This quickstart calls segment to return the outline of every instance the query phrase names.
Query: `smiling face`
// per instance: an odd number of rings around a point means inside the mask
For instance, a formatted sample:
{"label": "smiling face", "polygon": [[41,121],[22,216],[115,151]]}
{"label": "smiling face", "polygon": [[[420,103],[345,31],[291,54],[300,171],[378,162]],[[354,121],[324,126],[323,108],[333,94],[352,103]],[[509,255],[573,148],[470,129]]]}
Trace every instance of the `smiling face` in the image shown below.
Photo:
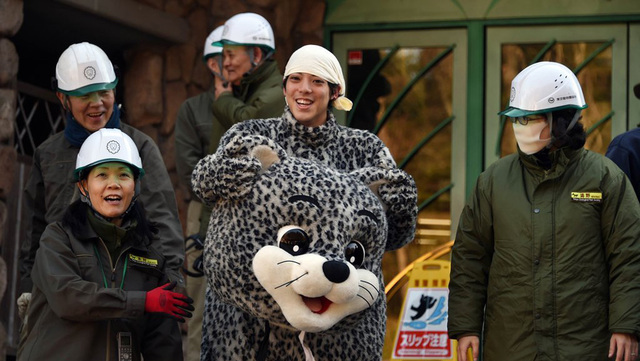
{"label": "smiling face", "polygon": [[254,57],[254,61],[256,64],[260,62],[261,58],[261,53],[257,47],[250,47],[238,45],[225,45],[223,52],[223,68],[226,73],[227,79],[231,84],[238,86],[241,82],[243,75],[253,69],[249,52],[253,52]]}
{"label": "smiling face", "polygon": [[119,217],[127,210],[134,196],[135,188],[135,181],[133,172],[127,165],[117,162],[106,163],[100,164],[91,169],[87,177],[79,182],[79,187],[81,192],[90,199],[93,209],[108,220],[109,218],[114,225],[120,226],[122,221]]}
{"label": "smiling face", "polygon": [[327,119],[327,113],[329,101],[333,99],[328,82],[324,79],[308,73],[293,73],[287,77],[283,91],[287,103],[293,115],[299,123],[309,127],[316,127],[324,124]]}
{"label": "smiling face", "polygon": [[104,127],[112,115],[115,98],[113,90],[102,90],[93,92],[80,96],[74,96],[68,95],[58,92],[57,95],[64,107],[71,112],[76,121],[87,130],[92,133]]}

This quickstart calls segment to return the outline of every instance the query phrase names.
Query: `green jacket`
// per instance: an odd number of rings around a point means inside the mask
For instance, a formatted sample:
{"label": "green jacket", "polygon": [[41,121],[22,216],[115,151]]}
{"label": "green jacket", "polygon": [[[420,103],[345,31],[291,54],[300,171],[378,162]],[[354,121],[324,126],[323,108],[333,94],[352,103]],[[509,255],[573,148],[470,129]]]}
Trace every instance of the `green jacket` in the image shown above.
{"label": "green jacket", "polygon": [[43,233],[32,272],[33,288],[26,324],[26,336],[21,342],[18,360],[118,361],[118,332],[130,332],[132,340],[133,361],[140,360],[142,354],[145,360],[174,361],[183,359],[181,334],[176,320],[158,314],[147,314],[144,310],[147,292],[166,283],[165,258],[156,248],[158,239],[149,239],[138,234],[133,226],[118,229],[122,242],[116,257],[110,257],[107,245],[115,240],[108,241],[106,237],[99,237],[88,219],[88,207],[79,200],[70,206],[62,221],[50,224]]}
{"label": "green jacket", "polygon": [[215,98],[213,87],[207,91],[192,97],[184,101],[179,110],[177,116],[175,130],[175,136],[176,166],[179,179],[187,188],[191,193],[191,174],[198,161],[210,153],[210,145],[213,140],[217,148],[218,141],[227,129],[231,127],[233,123],[224,123],[217,119],[213,114],[213,106]]}
{"label": "green jacket", "polygon": [[[285,104],[282,86],[283,77],[278,68],[277,62],[273,60],[268,60],[252,73],[242,79],[239,87],[234,87],[234,94],[227,92],[221,94],[213,104],[214,118],[226,127],[225,131],[235,124],[246,120],[279,117],[283,112]],[[200,236],[205,237],[212,208],[204,205],[201,217]],[[213,131],[210,138],[209,153],[205,153],[201,158],[210,153],[215,153],[221,137],[223,133]],[[190,167],[191,171],[195,166],[196,162]]]}
{"label": "green jacket", "polygon": [[452,252],[448,330],[452,338],[470,334],[481,335],[484,315],[483,361],[606,360],[611,332],[640,334],[640,249],[640,209],[631,184],[615,164],[601,155],[581,148],[577,150],[563,149],[552,153],[553,165],[548,172],[537,165],[534,157],[521,154],[513,154],[497,161],[479,176],[474,190],[462,213]]}
{"label": "green jacket", "polygon": [[226,92],[221,94],[213,105],[213,109],[215,117],[229,123],[235,124],[244,120],[276,117],[281,115],[284,109],[285,104],[282,86],[283,77],[278,68],[277,62],[273,60],[268,60],[252,73],[242,78],[240,87],[234,87],[234,93]]}
{"label": "green jacket", "polygon": [[[31,284],[30,275],[41,235],[48,224],[60,220],[68,207],[79,196],[73,176],[73,172],[79,148],[71,145],[64,136],[64,132],[60,132],[50,137],[37,148],[34,154],[32,168],[25,190],[23,206],[23,219],[29,232],[21,244],[20,271],[21,281],[20,292],[30,292]],[[132,138],[138,147],[145,175],[141,180],[141,191],[140,195],[149,219],[158,224],[159,247],[167,261],[167,272],[172,280],[179,281],[181,286],[185,286],[180,272],[184,257],[184,244],[181,225],[179,220],[174,190],[161,154],[153,139],[130,125],[122,123],[120,129]]]}

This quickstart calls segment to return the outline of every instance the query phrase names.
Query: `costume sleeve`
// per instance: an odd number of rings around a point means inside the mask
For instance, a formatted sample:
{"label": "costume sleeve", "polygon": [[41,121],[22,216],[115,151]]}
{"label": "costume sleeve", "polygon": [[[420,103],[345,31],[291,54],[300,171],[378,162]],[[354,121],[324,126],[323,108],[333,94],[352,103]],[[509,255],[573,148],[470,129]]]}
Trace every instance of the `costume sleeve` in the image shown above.
{"label": "costume sleeve", "polygon": [[270,87],[265,89],[259,89],[256,93],[251,96],[252,100],[250,103],[246,103],[242,100],[233,96],[230,92],[221,93],[212,106],[215,117],[225,124],[232,125],[240,122],[244,120],[252,119],[269,118],[281,115],[284,109],[284,96],[281,87]]}
{"label": "costume sleeve", "polygon": [[85,280],[81,277],[79,261],[80,257],[73,252],[70,245],[69,237],[58,223],[53,223],[47,227],[42,236],[32,272],[33,283],[45,296],[50,307],[57,316],[65,320],[86,322],[116,318],[137,318],[143,315],[146,295],[145,291],[127,291],[117,288],[101,288],[94,282]]}
{"label": "costume sleeve", "polygon": [[452,251],[452,259],[449,289],[449,307],[448,332],[451,338],[456,339],[463,335],[480,335],[482,331],[484,309],[487,297],[488,278],[493,252],[493,232],[492,209],[490,198],[486,196],[487,186],[481,174],[469,199],[462,212]]}
{"label": "costume sleeve", "polygon": [[638,285],[638,276],[640,272],[640,228],[637,223],[640,218],[640,207],[629,180],[620,172],[613,172],[603,180],[603,207],[601,213],[602,234],[605,241],[605,249],[609,271],[609,289],[610,293],[609,302],[609,328],[611,332],[631,333],[640,336],[640,289]]}
{"label": "costume sleeve", "polygon": [[199,141],[200,137],[197,128],[194,122],[195,115],[192,108],[189,103],[185,101],[181,106],[177,114],[175,130],[175,146],[176,168],[179,180],[189,191],[192,195],[191,184],[191,174],[195,166],[205,153]]}
{"label": "costume sleeve", "polygon": [[[399,181],[386,184],[380,186],[379,191],[380,197],[387,206],[386,212],[386,216],[388,224],[388,233],[386,249],[388,251],[394,250],[402,247],[412,241],[415,235],[417,215],[418,214],[417,199],[417,188],[414,180],[408,173],[406,177],[402,177]],[[370,162],[373,166],[385,169],[397,169],[396,164],[389,150],[377,136],[371,134],[372,140],[366,140],[370,144],[363,149],[371,149],[369,154],[373,157]]]}
{"label": "costume sleeve", "polygon": [[147,213],[148,218],[158,226],[158,237],[160,250],[167,261],[167,273],[171,281],[177,281],[179,287],[184,287],[184,280],[180,271],[184,260],[184,239],[182,235],[182,227],[179,220],[175,195],[172,183],[161,155],[157,147],[150,138],[146,137],[139,142],[135,141],[139,148],[145,174],[141,181],[141,192],[140,197]]}
{"label": "costume sleeve", "polygon": [[[250,157],[242,157],[232,143],[234,139],[238,139],[243,136],[252,135],[262,135],[268,138],[273,138],[274,136],[271,132],[270,123],[258,119],[240,123],[235,125],[228,130],[221,138],[216,152],[205,157],[198,162],[192,174],[191,181],[191,185],[195,194],[205,205],[210,206],[216,202],[220,195],[219,191],[226,191],[233,192],[236,190],[214,181],[217,179],[224,179],[224,174],[236,174],[242,171],[247,172],[247,177],[249,177],[260,169],[260,162]],[[242,148],[241,144],[237,143],[238,148]]]}
{"label": "costume sleeve", "polygon": [[22,207],[22,218],[25,223],[25,229],[29,230],[25,238],[21,240],[20,251],[19,269],[20,275],[20,293],[27,292],[31,292],[32,285],[31,274],[37,249],[38,249],[40,238],[47,225],[45,219],[45,205],[44,186],[40,164],[40,151],[36,149],[30,174],[24,193],[24,197]]}

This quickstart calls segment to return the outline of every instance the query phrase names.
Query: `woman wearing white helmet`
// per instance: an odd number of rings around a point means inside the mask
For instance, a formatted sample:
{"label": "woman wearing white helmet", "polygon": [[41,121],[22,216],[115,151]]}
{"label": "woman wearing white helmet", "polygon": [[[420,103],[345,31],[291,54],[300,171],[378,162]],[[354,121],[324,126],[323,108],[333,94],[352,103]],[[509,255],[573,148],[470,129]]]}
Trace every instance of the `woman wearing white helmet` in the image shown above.
{"label": "woman wearing white helmet", "polygon": [[27,315],[26,336],[22,341],[18,360],[41,360],[53,358],[63,360],[137,360],[141,355],[148,360],[182,360],[182,342],[177,322],[191,316],[192,302],[188,297],[171,291],[176,282],[168,283],[165,259],[158,246],[156,225],[147,219],[141,201],[136,201],[140,180],[145,173],[136,146],[131,138],[118,129],[100,129],[87,138],[80,149],[73,174],[82,197],[69,206],[61,221],[50,224],[43,234],[32,271],[33,287],[31,302]]}
{"label": "woman wearing white helmet", "polygon": [[[215,154],[206,157],[200,161],[194,170],[192,181],[193,190],[206,203],[214,203],[223,190],[212,188],[208,177],[220,174],[230,173],[229,169],[253,169],[247,157],[234,157],[235,140],[247,135],[260,135],[272,139],[291,155],[316,161],[340,171],[356,173],[367,167],[377,167],[401,172],[397,167],[388,149],[377,136],[369,132],[338,125],[331,109],[351,110],[351,101],[345,97],[346,85],[340,64],[332,53],[318,45],[306,45],[295,51],[288,61],[282,81],[283,91],[287,104],[281,117],[266,119],[253,119],[237,124],[225,133]],[[386,213],[389,225],[387,251],[402,247],[413,239],[417,212],[417,193],[415,184],[410,176],[403,177],[401,181],[391,187],[405,189],[401,192],[389,192],[386,184],[380,186],[382,200],[388,208]],[[208,331],[203,336],[203,360],[214,360],[219,353],[234,351],[212,348],[223,343],[213,341],[219,313],[215,315],[211,307],[215,303],[216,307],[229,307],[228,314],[231,318],[239,311],[220,302],[212,290],[208,290],[206,299],[203,331]],[[385,319],[379,319],[380,328],[370,335],[371,339],[367,347],[380,350],[380,355],[367,355],[367,360],[381,359],[384,331]],[[309,347],[315,349],[319,341],[313,335],[308,337]],[[257,335],[239,335],[240,344]],[[365,312],[361,317],[376,317]]]}
{"label": "woman wearing white helmet", "polygon": [[150,137],[121,121],[119,108],[115,101],[115,88],[118,81],[114,68],[104,51],[95,45],[84,42],[71,45],[62,53],[56,66],[56,94],[65,110],[66,125],[64,131],[51,136],[35,150],[32,170],[26,187],[23,208],[29,236],[22,242],[20,263],[21,283],[21,292],[29,292],[31,288],[30,273],[41,235],[47,224],[61,220],[68,205],[78,198],[77,188],[73,186],[72,175],[77,154],[85,139],[98,130],[105,128],[121,130],[133,139],[141,156],[142,162],[150,175],[140,188],[140,197],[145,203],[150,218],[158,223],[161,250],[167,259],[167,269],[171,279],[183,284],[181,272],[184,251],[182,232],[178,216],[174,191],[162,157],[156,145]]}
{"label": "woman wearing white helmet", "polygon": [[553,62],[540,62],[527,67],[513,79],[509,106],[501,113],[511,118],[519,151],[493,163],[479,177],[474,190],[461,216],[452,253],[448,330],[451,338],[458,339],[458,358],[467,361],[467,352],[471,348],[474,360],[479,358],[481,335],[483,360],[633,360],[637,358],[640,329],[640,292],[637,277],[640,272],[640,227],[636,226],[640,215],[640,208],[629,181],[615,164],[601,155],[584,149],[586,134],[579,118],[586,105],[578,79],[566,66]]}

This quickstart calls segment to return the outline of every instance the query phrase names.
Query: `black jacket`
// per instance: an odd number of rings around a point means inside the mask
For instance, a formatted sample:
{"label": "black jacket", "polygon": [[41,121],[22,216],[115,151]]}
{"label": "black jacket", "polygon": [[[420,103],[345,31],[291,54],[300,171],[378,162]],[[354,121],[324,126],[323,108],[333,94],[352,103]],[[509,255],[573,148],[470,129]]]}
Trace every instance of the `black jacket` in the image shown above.
{"label": "black jacket", "polygon": [[137,226],[130,227],[123,238],[118,258],[112,261],[105,243],[92,228],[88,219],[88,206],[76,200],[68,209],[62,221],[53,223],[47,227],[42,236],[32,272],[33,285],[32,296],[27,318],[27,335],[20,348],[19,360],[118,360],[118,332],[130,332],[132,338],[133,360],[140,360],[141,353],[145,360],[182,360],[181,335],[176,321],[157,314],[144,314],[146,292],[164,284],[167,280],[165,273],[165,258],[156,248],[157,239],[151,238],[144,219],[137,220]]}

